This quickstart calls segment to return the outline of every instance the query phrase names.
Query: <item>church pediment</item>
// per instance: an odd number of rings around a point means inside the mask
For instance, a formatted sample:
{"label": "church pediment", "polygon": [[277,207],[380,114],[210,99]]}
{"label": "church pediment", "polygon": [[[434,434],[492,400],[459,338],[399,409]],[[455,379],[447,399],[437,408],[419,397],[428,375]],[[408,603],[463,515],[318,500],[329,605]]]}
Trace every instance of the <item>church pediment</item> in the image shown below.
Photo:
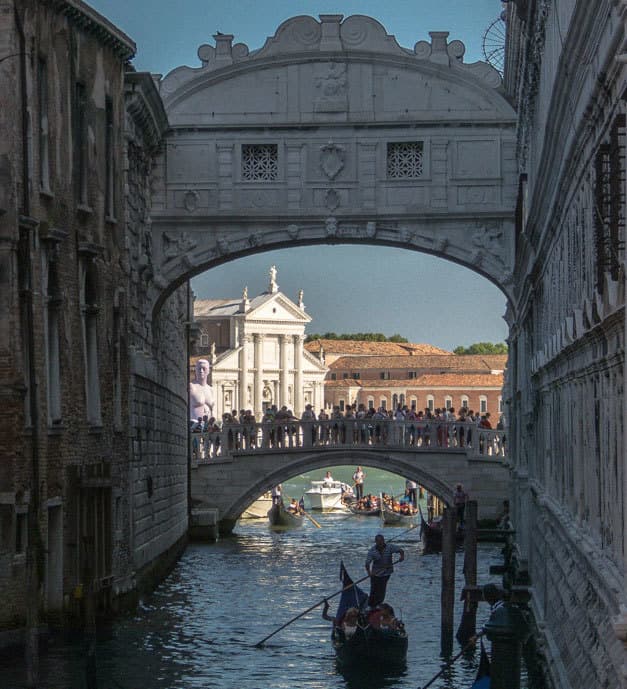
{"label": "church pediment", "polygon": [[251,308],[246,314],[246,321],[285,322],[292,322],[300,324],[304,324],[309,323],[312,319],[295,304],[281,293],[262,298],[262,303],[256,306],[253,299],[251,303]]}

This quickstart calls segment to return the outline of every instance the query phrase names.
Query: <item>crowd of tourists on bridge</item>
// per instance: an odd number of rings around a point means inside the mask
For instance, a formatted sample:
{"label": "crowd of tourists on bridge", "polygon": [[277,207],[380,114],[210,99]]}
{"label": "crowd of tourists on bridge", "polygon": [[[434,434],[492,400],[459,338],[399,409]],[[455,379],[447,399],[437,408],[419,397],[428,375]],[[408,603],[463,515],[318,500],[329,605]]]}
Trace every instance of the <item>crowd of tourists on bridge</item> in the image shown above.
{"label": "crowd of tourists on bridge", "polygon": [[[259,424],[251,409],[239,411],[239,415],[225,412],[220,422],[213,417],[203,417],[192,423],[191,432],[201,434],[193,442],[196,458],[210,459],[227,451],[263,448],[291,448],[295,447],[351,445],[454,448],[472,447],[476,444],[481,454],[504,455],[506,438],[504,433],[487,434],[483,432],[493,429],[490,412],[480,414],[464,407],[456,414],[453,408],[426,409],[420,411],[400,405],[393,410],[366,408],[364,404],[350,405],[342,412],[339,406],[334,406],[330,413],[322,408],[317,416],[311,404],[307,404],[299,420],[286,405],[279,408],[275,405],[267,407]],[[495,430],[504,431],[504,420],[501,416]]]}

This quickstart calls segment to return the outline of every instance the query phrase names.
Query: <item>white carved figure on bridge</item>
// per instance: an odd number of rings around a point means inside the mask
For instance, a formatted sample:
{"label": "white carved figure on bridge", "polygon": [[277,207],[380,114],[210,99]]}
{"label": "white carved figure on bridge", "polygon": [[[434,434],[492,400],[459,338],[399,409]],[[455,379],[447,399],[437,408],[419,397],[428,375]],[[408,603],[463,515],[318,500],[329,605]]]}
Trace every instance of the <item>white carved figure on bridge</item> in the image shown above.
{"label": "white carved figure on bridge", "polygon": [[212,387],[208,382],[208,378],[210,370],[210,363],[205,359],[200,359],[196,362],[195,369],[195,380],[190,382],[189,395],[189,407],[190,419],[196,419],[200,417],[213,415],[214,401],[214,395]]}

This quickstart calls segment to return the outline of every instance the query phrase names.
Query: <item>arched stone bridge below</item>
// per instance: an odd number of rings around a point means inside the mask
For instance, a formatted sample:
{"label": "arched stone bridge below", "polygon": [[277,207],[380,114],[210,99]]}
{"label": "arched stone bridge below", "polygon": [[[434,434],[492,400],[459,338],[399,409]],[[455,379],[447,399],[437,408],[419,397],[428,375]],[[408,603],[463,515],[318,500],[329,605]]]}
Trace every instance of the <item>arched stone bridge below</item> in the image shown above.
{"label": "arched stone bridge below", "polygon": [[218,433],[191,433],[192,462],[191,477],[192,523],[200,524],[208,519],[221,535],[228,534],[245,508],[264,492],[294,476],[324,467],[352,464],[383,469],[416,481],[446,503],[451,504],[455,484],[460,481],[478,504],[480,518],[494,517],[507,494],[508,472],[503,432],[456,424],[429,424],[414,422],[344,423],[324,422],[294,422],[287,425],[267,424],[227,425]]}

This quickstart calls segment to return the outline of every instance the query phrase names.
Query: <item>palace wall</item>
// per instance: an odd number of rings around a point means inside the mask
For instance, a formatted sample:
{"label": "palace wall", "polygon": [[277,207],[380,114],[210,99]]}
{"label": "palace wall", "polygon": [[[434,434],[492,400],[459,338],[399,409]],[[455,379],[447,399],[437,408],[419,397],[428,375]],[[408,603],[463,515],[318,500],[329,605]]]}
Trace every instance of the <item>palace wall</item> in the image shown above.
{"label": "palace wall", "polygon": [[[114,606],[120,595],[140,588],[144,572],[167,556],[171,561],[186,532],[186,437],[186,347],[187,293],[182,287],[165,302],[153,330],[142,284],[150,273],[150,186],[152,164],[168,122],[151,76],[134,73],[127,64],[136,49],[132,41],[88,6],[71,2],[45,3],[32,0],[17,3],[0,14],[0,331],[0,594],[5,603],[0,611],[0,629],[19,628],[33,611],[51,619],[63,614],[81,613],[84,597],[91,594],[102,611]],[[151,496],[147,496],[147,476],[152,476]],[[161,362],[147,367],[146,360]]]}
{"label": "palace wall", "polygon": [[534,613],[546,645],[548,674],[557,688],[627,687],[627,598],[625,528],[626,472],[624,437],[624,357],[625,313],[624,290],[625,194],[625,3],[591,3],[558,1],[551,3],[511,3],[508,12],[508,49],[505,84],[519,107],[518,152],[520,175],[517,229],[516,299],[509,316],[511,327],[508,385],[514,516],[519,550],[531,577]]}

